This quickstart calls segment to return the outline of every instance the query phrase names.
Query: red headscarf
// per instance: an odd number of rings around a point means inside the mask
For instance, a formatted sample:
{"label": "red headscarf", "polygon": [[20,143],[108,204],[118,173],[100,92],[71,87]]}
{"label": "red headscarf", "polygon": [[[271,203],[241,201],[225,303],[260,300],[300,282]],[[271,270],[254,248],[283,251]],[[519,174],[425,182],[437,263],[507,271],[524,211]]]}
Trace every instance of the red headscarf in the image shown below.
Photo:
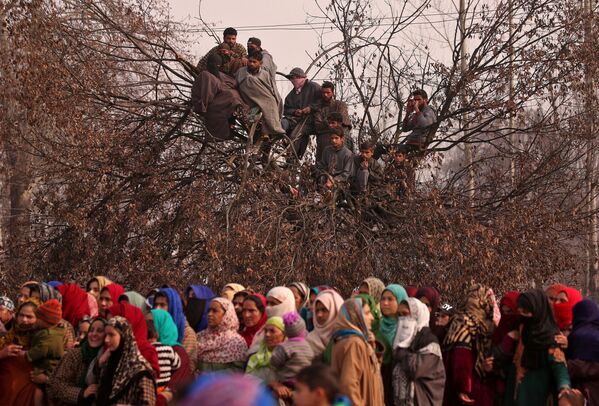
{"label": "red headscarf", "polygon": [[556,298],[558,294],[562,291],[567,288],[567,286],[562,284],[555,284],[548,287],[545,292],[547,296],[551,301],[552,298]]}
{"label": "red headscarf", "polygon": [[108,285],[101,289],[101,291],[108,290],[109,293],[112,299],[114,305],[115,304],[119,302],[119,300],[120,296],[125,293],[125,289],[119,284],[115,283],[112,283]]}
{"label": "red headscarf", "polygon": [[[142,311],[138,308],[124,301],[122,302],[118,302],[109,308],[109,313],[113,316],[122,316],[129,322],[135,336],[137,345],[141,353],[151,365],[156,374],[159,378],[160,370],[157,353],[155,347],[149,343],[147,336],[147,325]],[[112,286],[111,284],[106,287]]]}
{"label": "red headscarf", "polygon": [[406,286],[405,289],[408,295],[408,297],[415,297],[417,292],[418,292],[418,288],[414,286]]}
{"label": "red headscarf", "polygon": [[569,287],[562,285],[561,284],[557,294],[564,292],[568,298],[568,302],[558,303],[554,303],[553,308],[556,321],[560,330],[565,330],[572,325],[573,316],[572,309],[578,302],[582,301],[583,297],[581,293],[577,289]]}
{"label": "red headscarf", "polygon": [[[501,314],[501,319],[496,329],[494,330],[492,338],[494,344],[499,344],[503,339],[510,331],[517,330],[521,317],[518,313],[517,308],[517,299],[520,293],[516,291],[511,291],[504,294],[499,303],[499,306]],[[511,310],[511,314],[505,314],[503,310],[503,306],[507,306]]]}
{"label": "red headscarf", "polygon": [[57,289],[62,296],[62,317],[70,323],[76,328],[81,320],[85,316],[91,316],[90,306],[88,300],[88,294],[80,287],[74,283],[69,283],[58,286]]}
{"label": "red headscarf", "polygon": [[[249,296],[243,301],[251,300],[255,302],[257,308],[262,312],[262,316],[256,325],[251,327],[246,327],[239,333],[245,340],[248,347],[250,347],[252,343],[253,339],[255,335],[265,324],[267,320],[266,309],[267,302],[265,297],[260,294],[255,293]],[[258,302],[262,305],[261,309],[257,302]]]}

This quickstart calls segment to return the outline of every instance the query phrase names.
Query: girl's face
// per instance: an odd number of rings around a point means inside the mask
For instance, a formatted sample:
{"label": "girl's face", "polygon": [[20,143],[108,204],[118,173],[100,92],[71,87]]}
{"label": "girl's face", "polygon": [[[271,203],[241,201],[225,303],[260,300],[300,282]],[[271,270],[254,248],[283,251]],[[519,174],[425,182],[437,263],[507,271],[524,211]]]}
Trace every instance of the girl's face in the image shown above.
{"label": "girl's face", "polygon": [[391,291],[383,291],[382,297],[380,302],[380,306],[382,314],[387,317],[392,317],[397,316],[398,310],[398,303],[396,298]]}
{"label": "girl's face", "polygon": [[213,328],[218,327],[221,323],[224,317],[225,311],[220,303],[216,301],[212,301],[210,304],[207,317],[208,317],[207,322],[208,326]]}
{"label": "girl's face", "polygon": [[330,311],[326,308],[322,302],[318,301],[316,301],[315,306],[315,310],[314,314],[316,322],[317,323],[321,326],[325,324],[329,317],[330,313]]}
{"label": "girl's face", "polygon": [[242,309],[242,314],[243,322],[246,327],[253,327],[258,324],[262,316],[262,314],[258,308],[257,309],[256,303],[252,300],[248,299],[244,301]]}
{"label": "girl's face", "polygon": [[105,326],[105,339],[104,341],[107,347],[111,352],[117,350],[121,343],[121,336],[119,332],[114,327],[110,326]]}
{"label": "girl's face", "polygon": [[87,339],[90,347],[94,348],[98,348],[104,343],[106,336],[104,323],[100,320],[96,320],[89,326],[89,330],[87,333]]}
{"label": "girl's face", "polygon": [[100,293],[99,284],[97,280],[94,280],[90,282],[88,286],[88,293],[92,294],[96,299],[98,298]]}

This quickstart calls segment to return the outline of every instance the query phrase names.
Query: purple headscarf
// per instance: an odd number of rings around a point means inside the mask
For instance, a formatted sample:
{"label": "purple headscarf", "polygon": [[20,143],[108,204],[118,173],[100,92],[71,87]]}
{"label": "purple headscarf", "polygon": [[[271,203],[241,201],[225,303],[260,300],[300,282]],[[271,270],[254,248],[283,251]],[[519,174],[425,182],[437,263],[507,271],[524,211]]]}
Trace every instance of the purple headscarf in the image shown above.
{"label": "purple headscarf", "polygon": [[569,358],[595,362],[599,362],[599,307],[596,303],[589,299],[585,299],[577,303],[573,308],[573,328],[571,333],[568,338],[569,346],[568,350]]}

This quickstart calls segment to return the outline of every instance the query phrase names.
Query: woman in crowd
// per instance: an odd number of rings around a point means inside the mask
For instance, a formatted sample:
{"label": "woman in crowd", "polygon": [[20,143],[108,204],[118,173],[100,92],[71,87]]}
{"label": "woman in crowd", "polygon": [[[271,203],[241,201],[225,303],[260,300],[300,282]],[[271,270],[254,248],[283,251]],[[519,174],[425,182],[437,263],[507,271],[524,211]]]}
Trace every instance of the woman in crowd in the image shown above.
{"label": "woman in crowd", "polygon": [[478,284],[474,284],[467,289],[463,300],[450,324],[443,346],[443,360],[445,364],[446,376],[445,396],[444,405],[452,405],[473,404],[484,406],[494,404],[493,387],[487,379],[490,369],[487,363],[487,359],[491,354],[492,343],[491,338],[493,331],[494,300],[488,288]]}
{"label": "woman in crowd", "polygon": [[227,370],[242,371],[246,358],[247,345],[245,339],[238,333],[239,323],[232,302],[224,298],[214,298],[210,304],[208,314],[208,328],[198,334],[198,368],[200,372]]}
{"label": "woman in crowd", "polygon": [[97,299],[99,296],[102,289],[113,282],[109,279],[103,276],[95,276],[87,282],[85,290],[92,295]]}
{"label": "woman in crowd", "polygon": [[440,305],[440,294],[435,288],[431,287],[421,287],[416,292],[415,297],[423,302],[428,307],[431,318],[429,325],[432,329],[434,326],[436,321],[435,319],[435,315]]}
{"label": "woman in crowd", "polygon": [[146,301],[145,297],[139,293],[134,291],[128,291],[121,295],[118,301],[125,301],[130,304],[140,309],[145,316],[149,311]]}
{"label": "woman in crowd", "polygon": [[57,289],[60,293],[62,297],[62,309],[63,319],[67,320],[72,326],[78,326],[80,321],[86,316],[90,317],[90,308],[88,300],[88,294],[80,287],[75,283],[60,284]]}
{"label": "woman in crowd", "polygon": [[442,359],[441,349],[436,336],[432,332],[429,326],[430,315],[427,306],[416,298],[407,298],[399,303],[398,309],[399,319],[393,344],[394,358],[394,363],[391,382],[394,395],[394,401],[389,401],[385,404],[404,405],[424,405],[439,406],[443,403],[445,380],[445,371]]}
{"label": "woman in crowd", "polygon": [[384,283],[379,279],[375,277],[367,277],[361,284],[359,288],[359,294],[365,294],[369,295],[374,299],[377,304],[379,303],[382,295],[382,293],[385,288]]}
{"label": "woman in crowd", "polygon": [[118,315],[109,320],[105,328],[105,339],[106,351],[100,359],[98,363],[101,368],[99,384],[96,393],[96,406],[121,404],[148,405],[156,405],[156,388],[154,374],[151,366],[140,352],[138,348],[130,325],[126,319]]}
{"label": "woman in crowd", "polygon": [[139,352],[145,357],[157,376],[159,376],[160,367],[158,360],[157,353],[155,349],[148,340],[147,325],[143,314],[140,309],[126,302],[122,301],[110,307],[106,313],[110,316],[120,316],[126,319],[134,335]]}
{"label": "woman in crowd", "polygon": [[88,374],[90,366],[104,345],[106,320],[100,318],[92,319],[90,327],[85,339],[83,340],[78,348],[67,352],[50,379],[48,385],[48,394],[54,405],[75,405],[87,403],[90,405],[95,397],[97,386],[94,382],[88,381]]}
{"label": "woman in crowd", "polygon": [[267,320],[266,309],[266,298],[259,294],[251,294],[244,300],[242,308],[242,318],[244,327],[240,334],[244,339],[248,348],[248,354],[254,354],[257,350],[264,337],[262,330]]}
{"label": "woman in crowd", "polygon": [[186,288],[185,294],[187,299],[187,303],[185,307],[185,315],[190,325],[194,330],[197,333],[207,328],[207,317],[209,304],[212,299],[216,297],[216,295],[208,286],[200,285],[191,285]]}
{"label": "woman in crowd", "polygon": [[270,361],[274,348],[285,341],[285,326],[281,317],[276,316],[268,319],[264,327],[264,338],[259,345],[258,351],[250,356],[247,363],[245,372],[257,377],[267,384],[276,380],[276,374],[271,365]]}
{"label": "woman in crowd", "polygon": [[35,312],[40,304],[39,298],[30,298],[21,303],[17,309],[15,322],[13,328],[9,330],[6,336],[0,338],[0,405],[32,405],[34,401],[34,397],[37,386],[31,380],[30,374],[32,371],[32,367],[21,352],[29,350],[30,336],[36,323],[37,319]]}
{"label": "woman in crowd", "polygon": [[224,286],[221,292],[221,296],[228,299],[230,301],[232,301],[234,294],[245,290],[245,288],[243,285],[236,283],[229,283]]}
{"label": "woman in crowd", "polygon": [[580,390],[584,394],[590,406],[599,405],[599,308],[596,303],[589,299],[584,299],[573,307],[573,328],[568,338],[569,342],[568,351],[568,369],[573,387]]}
{"label": "woman in crowd", "polygon": [[316,359],[321,357],[332,336],[335,321],[337,317],[339,310],[343,304],[343,298],[335,291],[330,289],[320,292],[314,301],[314,329],[308,335],[306,339],[312,348]]}
{"label": "woman in crowd", "polygon": [[353,405],[359,405],[380,406],[384,405],[383,385],[378,361],[374,351],[373,344],[370,338],[370,330],[373,319],[370,306],[360,298],[353,298],[345,301],[340,310],[334,325],[332,338],[333,344],[331,358],[331,366],[333,371],[339,378],[340,392],[348,396]]}
{"label": "woman in crowd", "polygon": [[393,387],[392,383],[393,367],[393,344],[397,330],[399,311],[399,304],[406,300],[408,297],[407,293],[401,285],[394,284],[390,284],[383,290],[380,303],[380,307],[382,315],[379,330],[380,331],[379,338],[382,342],[385,348],[384,355],[381,364],[381,373],[384,385],[385,393],[385,400],[386,404],[393,404]]}
{"label": "woman in crowd", "polygon": [[306,324],[308,331],[312,331],[313,327],[313,324],[309,325],[308,321],[309,311],[309,302],[310,290],[306,284],[302,282],[293,282],[288,286],[294,295],[296,307],[297,312],[300,314]]}
{"label": "woman in crowd", "polygon": [[192,362],[195,362],[197,358],[197,341],[195,332],[186,319],[183,310],[183,304],[180,296],[175,289],[168,287],[162,287],[155,295],[153,299],[153,308],[159,308],[168,311],[176,325],[178,330],[178,341],[188,353]]}
{"label": "woman in crowd", "polygon": [[276,316],[283,317],[284,314],[295,311],[296,306],[295,303],[295,298],[292,292],[289,288],[282,286],[278,286],[269,291],[266,296],[267,305],[266,309],[266,313],[269,318]]}
{"label": "woman in crowd", "polygon": [[101,289],[99,294],[98,301],[99,315],[103,317],[107,316],[108,309],[115,304],[119,303],[119,298],[125,293],[125,289],[120,285],[116,283],[111,283]]}
{"label": "woman in crowd", "polygon": [[549,396],[553,397],[553,402],[557,405],[557,397],[560,392],[568,390],[571,386],[564,354],[556,342],[556,336],[560,333],[548,299],[544,292],[540,290],[533,290],[519,295],[517,302],[518,310],[523,319],[523,326],[521,330],[520,340],[508,379],[505,397],[505,405],[525,406],[536,405],[544,405]]}

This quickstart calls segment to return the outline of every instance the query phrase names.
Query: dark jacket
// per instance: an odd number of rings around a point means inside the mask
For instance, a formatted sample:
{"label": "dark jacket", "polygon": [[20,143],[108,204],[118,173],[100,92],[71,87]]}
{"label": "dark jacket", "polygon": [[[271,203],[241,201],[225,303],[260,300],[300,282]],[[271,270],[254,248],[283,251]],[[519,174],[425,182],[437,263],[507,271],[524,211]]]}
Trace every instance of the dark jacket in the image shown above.
{"label": "dark jacket", "polygon": [[402,125],[402,131],[406,132],[411,130],[411,132],[406,139],[406,144],[409,144],[421,146],[426,146],[428,135],[430,130],[430,126],[436,122],[436,116],[431,107],[427,105],[418,113],[413,113],[405,118]]}
{"label": "dark jacket", "polygon": [[284,103],[284,115],[285,117],[297,119],[297,117],[293,114],[295,110],[304,108],[316,104],[321,98],[321,86],[315,82],[307,80],[302,88],[300,93],[296,93],[295,89],[291,90],[286,97]]}
{"label": "dark jacket", "polygon": [[330,175],[336,183],[348,181],[354,172],[354,161],[352,152],[344,145],[340,150],[336,150],[333,146],[329,146],[324,150],[322,158],[317,164],[317,172],[319,176],[326,175]]}

